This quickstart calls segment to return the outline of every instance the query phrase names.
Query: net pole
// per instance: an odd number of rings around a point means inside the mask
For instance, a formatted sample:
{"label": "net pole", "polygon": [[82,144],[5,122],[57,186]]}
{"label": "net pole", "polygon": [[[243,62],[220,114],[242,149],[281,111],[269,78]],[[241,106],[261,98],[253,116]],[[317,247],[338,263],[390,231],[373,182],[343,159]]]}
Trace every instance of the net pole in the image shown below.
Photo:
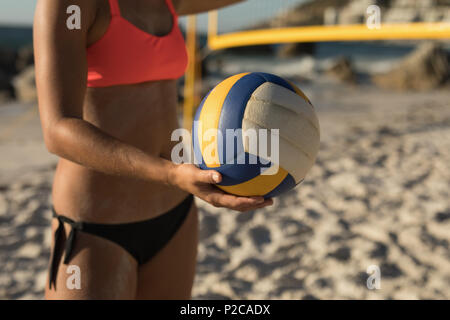
{"label": "net pole", "polygon": [[189,61],[187,69],[185,76],[184,95],[183,114],[183,127],[189,130],[191,130],[195,105],[198,100],[196,87],[196,83],[199,81],[198,77],[200,77],[199,69],[198,65],[196,33],[197,26],[196,25],[196,15],[190,15],[187,19],[186,44],[187,49],[188,53]]}
{"label": "net pole", "polygon": [[208,14],[208,39],[217,36],[218,28],[218,12],[216,9]]}

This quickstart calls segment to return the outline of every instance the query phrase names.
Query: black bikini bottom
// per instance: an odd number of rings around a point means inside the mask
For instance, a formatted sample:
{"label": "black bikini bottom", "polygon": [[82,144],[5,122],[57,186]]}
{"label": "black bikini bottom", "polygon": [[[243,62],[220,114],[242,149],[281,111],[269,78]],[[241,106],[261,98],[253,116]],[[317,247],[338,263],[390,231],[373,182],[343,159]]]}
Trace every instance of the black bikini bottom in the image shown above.
{"label": "black bikini bottom", "polygon": [[[54,247],[50,263],[49,286],[51,289],[52,283],[56,286],[56,278],[58,266],[63,252],[65,252],[63,263],[66,264],[70,261],[73,245],[75,240],[77,231],[80,231],[104,238],[113,242],[121,246],[133,256],[139,264],[144,264],[154,256],[165,246],[178,230],[181,226],[188,214],[192,205],[193,197],[191,194],[182,202],[174,208],[166,213],[148,220],[136,222],[120,224],[102,224],[82,222],[77,222],[67,217],[57,214],[53,207],[53,217],[57,218],[58,222],[58,226],[54,236]],[[64,229],[64,222],[71,226],[71,230],[63,248],[62,246]]]}

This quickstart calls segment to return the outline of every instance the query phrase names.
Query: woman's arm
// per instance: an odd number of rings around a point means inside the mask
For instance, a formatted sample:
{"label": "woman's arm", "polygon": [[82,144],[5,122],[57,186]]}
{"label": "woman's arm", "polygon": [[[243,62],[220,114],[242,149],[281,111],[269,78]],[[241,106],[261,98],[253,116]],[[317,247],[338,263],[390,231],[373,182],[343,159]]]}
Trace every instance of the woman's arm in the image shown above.
{"label": "woman's arm", "polygon": [[182,15],[195,14],[216,9],[229,5],[240,2],[244,1],[246,0],[172,0],[178,15]]}
{"label": "woman's arm", "polygon": [[[34,38],[36,62],[36,79],[38,91],[40,115],[45,143],[49,151],[59,156],[87,167],[104,173],[153,180],[164,183],[168,182],[168,169],[173,166],[171,162],[149,155],[130,145],[124,143],[102,131],[97,127],[82,119],[82,107],[86,89],[87,73],[87,65],[86,52],[88,31],[95,19],[96,9],[96,1],[88,0],[39,0],[36,8],[34,24]],[[74,4],[81,8],[81,29],[69,30],[66,25],[66,20],[69,16],[66,12],[67,8]]]}
{"label": "woman's arm", "polygon": [[[86,52],[88,31],[95,20],[97,2],[92,0],[38,0],[34,22],[34,36],[36,75],[41,121],[45,143],[50,152],[86,167],[108,174],[148,180],[175,186],[193,194],[216,206],[222,206],[241,211],[248,211],[271,203],[262,201],[260,197],[250,198],[227,195],[215,188],[212,184],[220,181],[221,177],[218,172],[201,170],[192,165],[176,165],[169,161],[146,153],[106,133],[82,118],[82,110],[87,80],[87,63]],[[78,5],[81,10],[81,29],[69,30],[66,25],[66,20],[69,16],[66,12],[69,5]]]}

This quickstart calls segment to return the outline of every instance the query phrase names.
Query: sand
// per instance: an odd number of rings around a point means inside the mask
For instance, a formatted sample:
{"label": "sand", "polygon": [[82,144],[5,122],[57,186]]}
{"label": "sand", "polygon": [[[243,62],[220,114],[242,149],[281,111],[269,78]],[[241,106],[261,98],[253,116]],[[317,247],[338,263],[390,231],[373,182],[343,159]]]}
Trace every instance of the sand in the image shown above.
{"label": "sand", "polygon": [[[199,200],[200,214],[200,239],[197,274],[192,295],[197,299],[450,299],[450,195],[450,92],[436,91],[425,93],[393,93],[369,87],[354,88],[341,85],[306,86],[305,91],[317,107],[322,130],[322,144],[317,162],[304,182],[296,189],[277,199],[273,207],[246,213],[239,213],[213,207]],[[0,138],[0,151],[8,153],[9,162],[14,161],[7,173],[3,163],[0,178],[0,299],[42,299],[51,237],[49,229],[51,197],[50,192],[55,160],[46,153],[39,131],[33,133],[35,143],[19,142]],[[377,265],[381,271],[381,289],[367,289],[367,267]],[[36,116],[15,129],[14,137],[37,121]],[[17,156],[28,152],[32,152],[29,157]],[[32,157],[39,159],[37,166]]]}

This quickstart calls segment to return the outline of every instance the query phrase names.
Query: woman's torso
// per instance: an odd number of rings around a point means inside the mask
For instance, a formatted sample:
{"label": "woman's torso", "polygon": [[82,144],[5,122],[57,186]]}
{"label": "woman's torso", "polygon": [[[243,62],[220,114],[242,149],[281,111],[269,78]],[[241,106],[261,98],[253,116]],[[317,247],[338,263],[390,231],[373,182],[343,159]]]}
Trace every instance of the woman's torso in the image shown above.
{"label": "woman's torso", "polygon": [[[148,219],[168,211],[184,199],[188,195],[179,189],[147,181],[107,175],[92,170],[64,159],[60,159],[54,179],[53,192],[54,206],[59,213],[78,220],[102,223],[121,223]],[[83,118],[108,134],[153,155],[159,156],[170,160],[171,149],[175,143],[170,141],[171,132],[178,127],[177,116],[177,97],[176,80],[162,80],[129,85],[87,89],[83,107]],[[139,28],[155,35],[166,35],[171,29],[173,20],[164,1],[119,0],[122,15]],[[111,18],[108,0],[98,0],[97,17],[88,34],[88,47],[100,39],[107,31]],[[150,12],[147,20],[142,19],[142,12]],[[138,6],[144,4],[144,8]]]}

